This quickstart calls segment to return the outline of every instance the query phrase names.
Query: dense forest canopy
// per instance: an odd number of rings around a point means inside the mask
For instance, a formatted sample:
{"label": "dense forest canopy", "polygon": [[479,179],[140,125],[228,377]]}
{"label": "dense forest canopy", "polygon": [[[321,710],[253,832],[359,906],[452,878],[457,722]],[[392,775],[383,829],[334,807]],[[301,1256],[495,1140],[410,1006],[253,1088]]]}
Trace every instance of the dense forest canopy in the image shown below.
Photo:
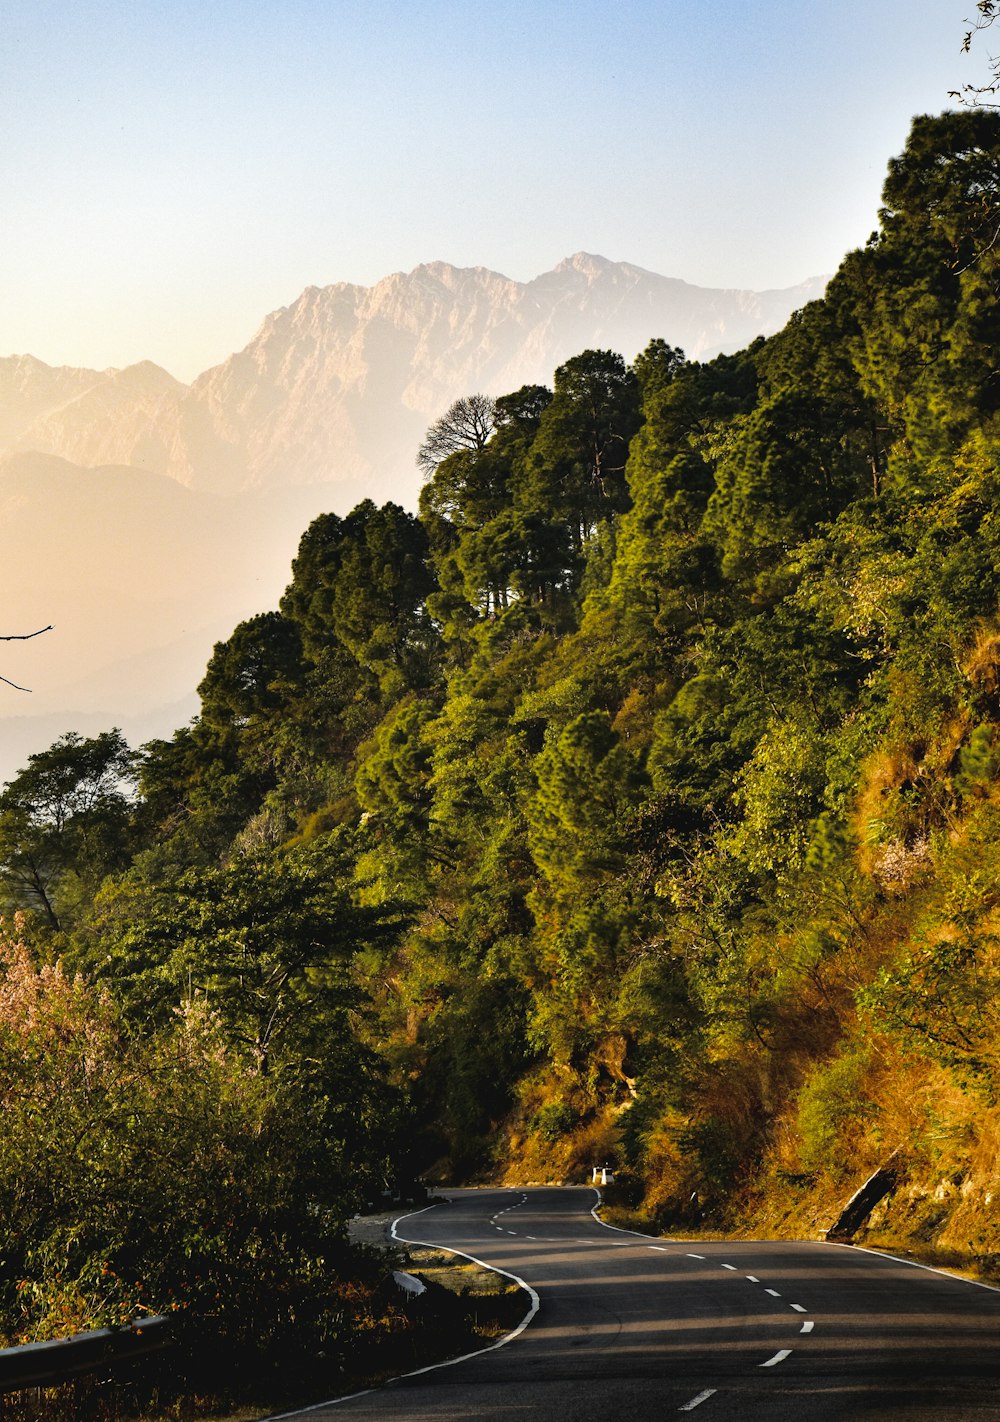
{"label": "dense forest canopy", "polygon": [[[434,1179],[567,1178],[606,1158],[658,1220],[728,1226],[752,1218],[802,1228],[891,1155],[919,1190],[947,1176],[974,1182],[934,1227],[971,1252],[997,1249],[996,1226],[974,1209],[1000,1175],[998,1007],[1000,1000],[1000,305],[1000,115],[969,109],[915,120],[907,149],[890,163],[878,230],[779,335],[702,364],[657,338],[630,365],[614,351],[583,351],[541,385],[451,408],[419,451],[427,473],[417,517],[390,503],[318,518],[304,534],[280,608],[244,622],[215,651],[200,687],[201,714],[172,738],[133,751],[116,735],[61,738],[0,794],[0,876],[9,922],[0,1055],[45,1078],[44,1013],[27,1045],[6,1002],[17,992],[46,995],[103,1061],[151,1062],[184,1107],[188,1148],[218,1162],[215,1232],[237,1181],[260,1255],[298,1279],[310,1269],[305,1223],[315,1206],[331,1231],[363,1194],[416,1170]],[[58,1313],[50,1259],[63,1249],[59,1289],[86,1315],[98,1257],[134,1292],[141,1277],[160,1300],[185,1281],[153,1266],[163,1227],[119,1223],[73,1238],[68,1185],[57,1201],[18,1197],[17,1269],[42,1282],[4,1301],[9,1332]],[[163,1150],[151,1108],[104,1117],[134,1153]],[[98,1190],[110,1148],[71,1092],[63,1110],[94,1144],[89,1190]],[[258,1193],[247,1161],[278,1131]],[[0,1191],[12,1192],[18,1144],[7,1132]],[[43,1131],[30,1149],[56,1152]]]}

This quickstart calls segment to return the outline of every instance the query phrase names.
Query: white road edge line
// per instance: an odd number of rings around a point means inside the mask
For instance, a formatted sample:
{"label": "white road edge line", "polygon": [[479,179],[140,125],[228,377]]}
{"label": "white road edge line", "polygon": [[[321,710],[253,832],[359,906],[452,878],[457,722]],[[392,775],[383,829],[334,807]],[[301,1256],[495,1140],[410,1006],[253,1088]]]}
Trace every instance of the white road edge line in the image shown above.
{"label": "white road edge line", "polygon": [[962,1283],[985,1289],[992,1292],[1000,1292],[1000,1287],[984,1283],[978,1280],[969,1279],[957,1274],[883,1251],[847,1244],[840,1244],[834,1241],[825,1240],[824,1244],[830,1247],[851,1249],[855,1252],[864,1252],[878,1258],[889,1259],[954,1280],[955,1282]]}
{"label": "white road edge line", "polygon": [[814,1321],[805,1321],[802,1325],[800,1332],[804,1334],[813,1332],[814,1327]]}
{"label": "white road edge line", "polygon": [[691,1411],[716,1393],[718,1389],[706,1389],[690,1401],[677,1409],[683,1412]]}
{"label": "white road edge line", "polygon": [[374,1393],[377,1388],[370,1388],[358,1392],[327,1401],[301,1408],[294,1412],[275,1414],[262,1420],[262,1422],[282,1422],[286,1419],[317,1411]]}
{"label": "white road edge line", "polygon": [[[403,1379],[421,1375],[440,1369],[453,1366],[505,1346],[516,1339],[529,1325],[540,1307],[539,1295],[529,1284],[511,1271],[491,1265],[464,1251],[449,1248],[440,1244],[404,1237],[397,1233],[397,1224],[436,1207],[436,1203],[392,1220],[390,1235],[394,1240],[436,1250],[467,1259],[483,1268],[511,1279],[530,1296],[531,1306],[523,1319],[513,1330],[491,1345],[457,1357],[409,1371],[387,1380],[381,1387]],[[325,1409],[382,1389],[371,1388],[351,1395],[335,1398],[292,1411],[271,1415],[260,1422],[276,1422]]]}
{"label": "white road edge line", "polygon": [[653,1239],[658,1238],[639,1231],[625,1229],[608,1224],[599,1217],[597,1211],[602,1203],[602,1196],[600,1190],[593,1188],[598,1200],[590,1212],[596,1222],[606,1229],[644,1239]]}
{"label": "white road edge line", "polygon": [[771,1367],[777,1365],[790,1355],[792,1351],[791,1349],[781,1349],[774,1356],[758,1366],[762,1367]]}
{"label": "white road edge line", "polygon": [[[822,1241],[830,1247],[852,1249],[856,1252],[868,1253],[880,1258],[889,1259],[968,1284],[995,1292],[1000,1292],[1000,1286],[990,1285],[977,1280],[968,1279],[956,1274],[882,1251],[869,1249],[849,1244],[839,1244],[833,1241]],[[597,1210],[602,1202],[601,1192],[595,1188],[598,1203],[591,1209],[591,1213],[597,1223],[608,1229],[646,1239],[655,1238],[637,1231],[625,1230],[608,1224],[598,1216]],[[686,1257],[705,1261],[706,1257],[698,1254],[688,1253]],[[270,1418],[262,1422],[273,1422]],[[747,1244],[755,1241],[742,1241]]]}

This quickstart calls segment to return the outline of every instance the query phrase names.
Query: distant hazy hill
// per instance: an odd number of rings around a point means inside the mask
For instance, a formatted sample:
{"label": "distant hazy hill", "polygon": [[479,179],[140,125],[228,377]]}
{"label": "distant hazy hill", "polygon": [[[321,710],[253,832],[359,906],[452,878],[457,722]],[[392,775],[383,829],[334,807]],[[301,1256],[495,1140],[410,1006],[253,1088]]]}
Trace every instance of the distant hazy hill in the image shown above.
{"label": "distant hazy hill", "polygon": [[657,335],[698,358],[740,348],[755,336],[781,328],[791,311],[823,292],[822,278],[782,291],[709,290],[587,254],[580,254],[525,284],[481,268],[461,269],[439,262],[387,277],[370,288],[344,284],[307,289],[293,304],[269,315],[248,347],[185,387],[148,361],[118,372],[55,371],[26,356],[0,362],[0,452],[35,450],[83,464],[113,463],[136,466],[211,493],[319,482],[340,484],[347,504],[367,493],[414,504],[418,487],[413,455],[427,426],[456,396],[479,390],[498,395],[529,381],[549,382],[556,365],[586,347],[611,347],[630,359]]}
{"label": "distant hazy hill", "polygon": [[0,685],[0,782],[11,777],[32,750],[43,749],[65,729],[90,734],[119,723],[135,744],[156,735],[168,735],[196,711],[195,691],[215,641],[228,636],[237,620],[277,604],[302,529],[331,495],[326,488],[253,492],[235,499],[189,489],[171,479],[126,466],[81,467],[50,455],[23,453],[0,459],[0,520],[5,534],[0,570],[0,634],[26,633],[51,622],[55,630],[33,641],[0,643],[0,675],[32,690],[30,696]]}
{"label": "distant hazy hill", "polygon": [[196,709],[193,694],[213,645],[240,619],[277,605],[301,531],[323,508],[344,512],[366,495],[414,506],[420,486],[413,456],[427,427],[458,395],[481,391],[500,395],[530,381],[550,382],[555,365],[588,347],[614,348],[630,359],[656,335],[698,357],[739,348],[757,335],[779,329],[792,310],[822,293],[821,278],[776,293],[710,290],[581,253],[525,284],[481,268],[461,269],[439,262],[387,277],[370,288],[344,284],[307,289],[293,304],[269,315],[248,347],[186,386],[150,362],[108,371],[50,367],[29,355],[0,359],[0,510],[6,538],[0,568],[0,633],[25,631],[52,621],[57,630],[36,642],[0,644],[0,674],[34,688],[31,697],[0,687],[0,782],[67,728],[85,732],[121,723],[134,742],[170,731]]}

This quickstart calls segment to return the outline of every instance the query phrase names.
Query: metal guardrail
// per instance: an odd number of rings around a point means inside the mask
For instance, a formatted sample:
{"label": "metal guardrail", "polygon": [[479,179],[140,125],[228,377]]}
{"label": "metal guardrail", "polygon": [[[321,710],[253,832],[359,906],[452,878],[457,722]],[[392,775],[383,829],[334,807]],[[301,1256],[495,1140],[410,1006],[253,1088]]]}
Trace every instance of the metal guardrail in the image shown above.
{"label": "metal guardrail", "polygon": [[0,1394],[31,1387],[54,1386],[73,1379],[164,1348],[170,1344],[170,1321],[166,1316],[159,1315],[133,1321],[128,1327],[115,1329],[109,1328],[85,1332],[59,1339],[22,1345],[0,1350]]}

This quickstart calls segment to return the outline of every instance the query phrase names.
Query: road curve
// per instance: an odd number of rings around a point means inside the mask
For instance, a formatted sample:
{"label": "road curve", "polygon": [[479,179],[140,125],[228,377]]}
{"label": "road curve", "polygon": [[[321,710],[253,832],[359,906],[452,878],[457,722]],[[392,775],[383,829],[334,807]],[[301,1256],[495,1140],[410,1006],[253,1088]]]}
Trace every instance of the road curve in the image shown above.
{"label": "road curve", "polygon": [[887,1257],[837,1245],[787,1242],[677,1242],[612,1230],[591,1215],[596,1192],[582,1187],[462,1191],[397,1223],[398,1238],[458,1250],[520,1278],[541,1301],[527,1328],[503,1346],[410,1376],[378,1389],[293,1414],[317,1422],[356,1418],[382,1422],[507,1422],[636,1422],[697,1413],[696,1422],[829,1422],[833,1419],[904,1419],[908,1422],[979,1422],[1000,1418],[1000,1293]]}

